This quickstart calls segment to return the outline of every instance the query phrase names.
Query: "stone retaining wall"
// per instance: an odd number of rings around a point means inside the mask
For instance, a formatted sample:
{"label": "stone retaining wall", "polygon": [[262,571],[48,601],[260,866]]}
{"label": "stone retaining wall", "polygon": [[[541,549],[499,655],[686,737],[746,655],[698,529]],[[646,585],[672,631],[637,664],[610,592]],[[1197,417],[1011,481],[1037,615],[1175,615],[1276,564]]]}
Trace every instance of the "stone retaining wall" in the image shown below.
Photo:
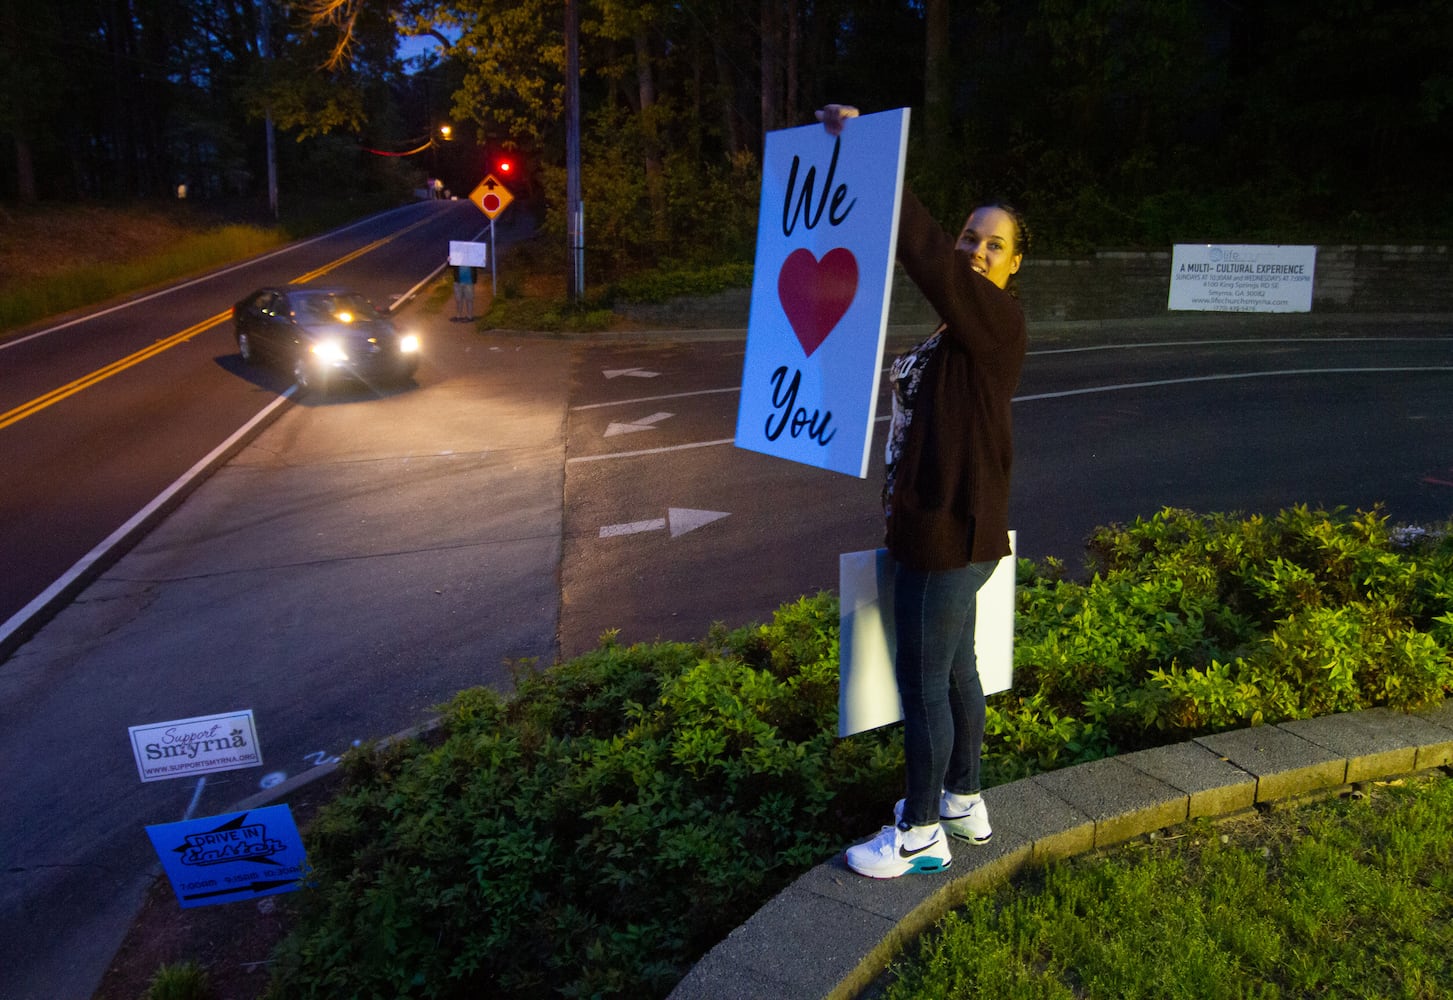
{"label": "stone retaining wall", "polygon": [[[1312,305],[1313,313],[1438,313],[1453,307],[1453,264],[1447,246],[1365,246],[1345,245],[1318,247]],[[1086,258],[1026,261],[1021,274],[1022,297],[1030,320],[1085,320],[1151,317],[1166,313],[1172,253],[1162,252],[1105,252]],[[918,296],[901,273],[895,284],[894,302]]]}
{"label": "stone retaining wall", "polygon": [[[1145,252],[1108,251],[1077,259],[1027,260],[1021,273],[1021,296],[1029,322],[1100,320],[1155,317],[1166,315],[1172,253],[1168,250]],[[1446,245],[1412,246],[1339,245],[1318,247],[1313,294],[1313,313],[1382,313],[1427,314],[1453,311],[1453,259]],[[645,326],[690,328],[745,328],[750,310],[750,290],[736,289],[718,295],[661,304],[624,307],[621,312]],[[892,325],[932,325],[935,315],[901,268],[896,268],[890,319]]]}

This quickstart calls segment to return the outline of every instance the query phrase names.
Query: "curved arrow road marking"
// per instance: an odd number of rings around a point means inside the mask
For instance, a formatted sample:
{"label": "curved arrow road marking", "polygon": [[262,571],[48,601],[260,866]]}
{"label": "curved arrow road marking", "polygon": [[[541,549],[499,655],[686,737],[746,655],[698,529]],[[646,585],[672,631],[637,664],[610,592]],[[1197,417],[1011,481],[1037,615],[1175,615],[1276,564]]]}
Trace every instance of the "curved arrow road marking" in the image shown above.
{"label": "curved arrow road marking", "polygon": [[600,528],[598,537],[605,538],[669,529],[670,537],[675,538],[730,515],[724,512],[678,508],[669,508],[667,517],[604,526]]}
{"label": "curved arrow road marking", "polygon": [[668,412],[658,412],[631,422],[611,422],[605,431],[603,436],[607,437],[636,432],[652,430],[656,424],[675,415]]}

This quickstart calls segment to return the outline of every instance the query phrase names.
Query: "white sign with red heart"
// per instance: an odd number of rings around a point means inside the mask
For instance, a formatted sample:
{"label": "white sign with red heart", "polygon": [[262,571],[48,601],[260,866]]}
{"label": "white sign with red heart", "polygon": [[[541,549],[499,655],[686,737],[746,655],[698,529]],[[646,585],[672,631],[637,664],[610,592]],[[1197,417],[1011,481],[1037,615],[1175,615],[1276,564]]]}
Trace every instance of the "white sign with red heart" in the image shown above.
{"label": "white sign with red heart", "polygon": [[743,448],[863,478],[867,476],[887,321],[909,119],[908,108],[854,118],[836,139],[818,124],[766,134],[753,289],[735,445]]}

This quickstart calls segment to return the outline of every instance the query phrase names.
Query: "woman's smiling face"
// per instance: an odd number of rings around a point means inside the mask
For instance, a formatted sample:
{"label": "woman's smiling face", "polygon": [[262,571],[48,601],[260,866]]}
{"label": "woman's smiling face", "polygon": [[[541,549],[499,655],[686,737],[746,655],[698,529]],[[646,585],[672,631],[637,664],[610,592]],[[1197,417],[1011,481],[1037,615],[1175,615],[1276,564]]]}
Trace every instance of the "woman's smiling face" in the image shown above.
{"label": "woman's smiling face", "polygon": [[985,206],[977,209],[970,215],[959,237],[956,248],[969,255],[971,267],[1001,289],[1006,287],[1009,278],[1019,270],[1023,254],[1018,245],[1017,223],[1008,212],[994,206]]}

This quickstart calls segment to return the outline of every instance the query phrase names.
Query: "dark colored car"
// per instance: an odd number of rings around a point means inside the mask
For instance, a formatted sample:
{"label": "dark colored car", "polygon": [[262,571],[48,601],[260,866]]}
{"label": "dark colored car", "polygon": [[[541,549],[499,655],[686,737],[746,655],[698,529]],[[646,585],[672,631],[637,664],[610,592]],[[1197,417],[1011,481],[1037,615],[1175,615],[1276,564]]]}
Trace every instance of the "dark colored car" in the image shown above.
{"label": "dark colored car", "polygon": [[248,363],[270,363],[292,374],[300,392],[345,378],[372,386],[407,381],[417,369],[420,344],[417,335],[399,333],[390,317],[380,314],[362,294],[341,288],[283,288],[258,289],[233,307],[236,340],[241,358]]}

